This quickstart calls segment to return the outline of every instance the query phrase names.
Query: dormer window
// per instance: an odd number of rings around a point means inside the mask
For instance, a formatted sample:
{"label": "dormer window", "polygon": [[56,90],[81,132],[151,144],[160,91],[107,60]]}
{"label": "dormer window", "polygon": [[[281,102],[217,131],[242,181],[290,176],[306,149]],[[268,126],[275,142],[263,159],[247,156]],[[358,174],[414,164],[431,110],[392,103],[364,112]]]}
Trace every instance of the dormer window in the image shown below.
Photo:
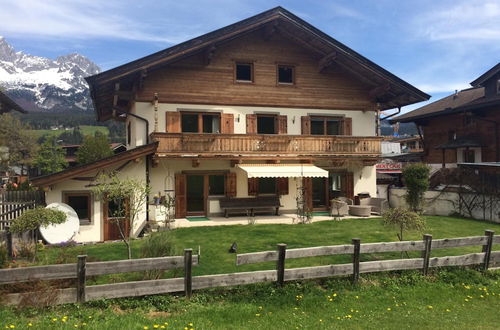
{"label": "dormer window", "polygon": [[247,62],[236,62],[235,65],[235,78],[236,82],[248,83],[252,83],[254,80],[253,67],[253,63]]}

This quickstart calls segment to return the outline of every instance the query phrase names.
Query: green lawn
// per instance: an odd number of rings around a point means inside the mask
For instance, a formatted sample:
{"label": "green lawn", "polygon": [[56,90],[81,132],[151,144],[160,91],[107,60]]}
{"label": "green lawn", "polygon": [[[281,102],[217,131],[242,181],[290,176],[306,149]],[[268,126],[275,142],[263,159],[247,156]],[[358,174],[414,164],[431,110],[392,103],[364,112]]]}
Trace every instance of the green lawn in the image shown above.
{"label": "green lawn", "polygon": [[[416,271],[369,274],[362,274],[360,285],[353,287],[348,278],[342,278],[286,283],[285,288],[277,288],[271,283],[197,291],[189,302],[181,295],[166,295],[90,302],[82,306],[71,305],[40,309],[22,309],[0,308],[0,327],[26,328],[31,321],[33,327],[43,329],[65,329],[79,327],[94,329],[150,329],[165,327],[172,329],[312,329],[350,328],[361,329],[372,328],[395,329],[405,328],[436,329],[453,328],[468,329],[473,328],[498,329],[498,311],[500,307],[500,272],[481,273],[471,269],[454,268],[450,269],[433,269],[429,277],[423,277]],[[380,219],[365,219],[321,222],[305,225],[267,225],[204,227],[180,229],[165,233],[172,241],[179,254],[185,248],[201,249],[200,265],[193,268],[193,275],[211,274],[274,268],[274,263],[235,266],[235,256],[227,251],[235,240],[238,245],[238,253],[268,250],[274,250],[277,243],[287,243],[290,248],[350,243],[352,237],[359,237],[363,242],[396,241],[395,231],[383,227]],[[46,248],[40,258],[45,263],[74,261],[77,254],[86,253],[93,260],[110,260],[126,258],[126,250],[121,242],[66,248]],[[429,233],[435,238],[443,238],[482,235],[486,228],[500,233],[500,225],[465,219],[446,217],[427,217]],[[334,262],[349,262],[350,256],[287,260],[287,267],[327,264]],[[480,246],[436,251],[432,255],[460,254],[480,251]],[[117,281],[141,278],[139,274],[89,280],[89,285],[105,281]],[[399,257],[398,253],[381,255],[363,255],[364,260]],[[134,257],[138,257],[144,240],[133,241]],[[408,234],[407,239],[421,239],[421,234]]]}
{"label": "green lawn", "polygon": [[[108,128],[104,126],[98,126],[81,125],[80,130],[83,135],[94,135],[95,132],[98,131],[105,134],[109,134]],[[28,130],[37,138],[38,138],[45,135],[54,136],[58,136],[63,133],[66,132],[64,129],[52,130],[48,129],[46,130]]]}

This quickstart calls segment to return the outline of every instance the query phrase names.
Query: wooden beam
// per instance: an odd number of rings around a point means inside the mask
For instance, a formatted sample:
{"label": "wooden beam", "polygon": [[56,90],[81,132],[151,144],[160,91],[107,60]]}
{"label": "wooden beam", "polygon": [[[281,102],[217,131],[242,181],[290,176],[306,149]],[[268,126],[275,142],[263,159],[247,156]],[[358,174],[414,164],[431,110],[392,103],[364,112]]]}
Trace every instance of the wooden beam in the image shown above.
{"label": "wooden beam", "polygon": [[144,80],[147,76],[147,69],[143,69],[139,72],[138,83],[138,90],[142,90],[144,86]]}
{"label": "wooden beam", "polygon": [[333,52],[329,54],[328,54],[319,60],[319,64],[318,62],[319,67],[319,71],[320,73],[322,72],[328,67],[334,63],[334,62],[337,58],[337,52]]}
{"label": "wooden beam", "polygon": [[135,96],[135,93],[132,91],[115,90],[114,93],[114,97],[118,96],[118,99],[129,101],[134,100]]}
{"label": "wooden beam", "polygon": [[240,159],[234,159],[230,161],[230,165],[231,167],[235,167],[237,164],[241,164],[242,162],[242,160]]}
{"label": "wooden beam", "polygon": [[375,99],[386,94],[389,90],[390,92],[391,86],[388,84],[383,84],[383,85],[375,87],[369,91],[369,97],[373,99]]}
{"label": "wooden beam", "polygon": [[204,55],[203,62],[205,66],[210,64],[211,61],[215,55],[216,47],[215,45],[208,46],[204,53]]}
{"label": "wooden beam", "polygon": [[377,159],[364,159],[362,163],[363,163],[363,166],[372,166],[378,163],[379,160]]}

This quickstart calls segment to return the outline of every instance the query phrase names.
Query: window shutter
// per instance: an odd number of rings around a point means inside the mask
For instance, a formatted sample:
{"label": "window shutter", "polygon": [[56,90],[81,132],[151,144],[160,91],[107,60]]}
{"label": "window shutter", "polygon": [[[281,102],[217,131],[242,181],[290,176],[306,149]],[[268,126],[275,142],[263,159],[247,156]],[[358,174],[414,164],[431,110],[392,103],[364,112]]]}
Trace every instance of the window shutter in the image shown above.
{"label": "window shutter", "polygon": [[305,204],[307,211],[311,211],[313,210],[312,199],[312,178],[306,177],[304,177],[302,181],[304,198]]}
{"label": "window shutter", "polygon": [[311,134],[310,127],[310,122],[311,124],[310,117],[308,116],[302,116],[301,119],[301,130],[302,134],[308,135]]}
{"label": "window shutter", "polygon": [[282,115],[278,116],[278,134],[287,134],[287,116],[285,115]]}
{"label": "window shutter", "polygon": [[180,133],[181,131],[181,116],[180,112],[166,112],[166,132],[171,133]]}
{"label": "window shutter", "polygon": [[251,196],[256,196],[258,193],[258,178],[248,178],[248,195]]}
{"label": "window shutter", "polygon": [[277,178],[277,185],[278,195],[282,196],[283,195],[288,195],[289,193],[289,182],[288,178]]}
{"label": "window shutter", "polygon": [[342,182],[343,186],[341,188],[347,198],[354,199],[354,181],[353,174],[352,172],[348,172],[343,176],[343,180]]}
{"label": "window shutter", "polygon": [[228,114],[225,113],[221,114],[221,133],[224,134],[234,134],[234,115],[232,114]]}
{"label": "window shutter", "polygon": [[231,172],[226,174],[226,197],[236,197],[236,173]]}
{"label": "window shutter", "polygon": [[247,114],[246,117],[246,130],[247,134],[256,134],[257,132],[257,116],[252,114]]}
{"label": "window shutter", "polygon": [[345,117],[343,122],[344,126],[344,130],[343,135],[347,135],[351,136],[352,134],[352,118]]}
{"label": "window shutter", "polygon": [[176,173],[175,176],[175,214],[176,218],[182,218],[186,216],[187,210],[186,187],[186,174]]}

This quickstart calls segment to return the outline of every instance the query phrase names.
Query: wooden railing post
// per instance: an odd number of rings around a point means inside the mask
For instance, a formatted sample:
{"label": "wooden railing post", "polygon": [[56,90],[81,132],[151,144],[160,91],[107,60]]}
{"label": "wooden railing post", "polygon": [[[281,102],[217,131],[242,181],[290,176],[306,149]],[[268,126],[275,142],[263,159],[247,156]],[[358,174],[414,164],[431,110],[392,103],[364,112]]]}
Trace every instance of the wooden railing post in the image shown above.
{"label": "wooden railing post", "polygon": [[285,262],[286,254],[286,250],[287,244],[279,243],[281,244],[277,244],[278,255],[277,266],[276,265],[277,271],[277,285],[279,286],[283,286],[284,282]]}
{"label": "wooden railing post", "polygon": [[77,291],[76,289],[77,295],[76,299],[78,303],[82,303],[86,301],[86,260],[87,256],[85,255],[79,255],[77,261]]}
{"label": "wooden railing post", "polygon": [[13,249],[12,234],[9,227],[6,227],[6,240],[7,256],[10,261],[13,257]]}
{"label": "wooden railing post", "polygon": [[425,277],[428,273],[429,265],[431,253],[432,239],[432,235],[428,234],[424,234],[423,237],[424,245],[424,249],[422,253],[423,262],[423,266],[422,273]]}
{"label": "wooden railing post", "polygon": [[185,249],[184,252],[184,287],[185,295],[188,299],[191,298],[192,294],[192,249]]}
{"label": "wooden railing post", "polygon": [[487,236],[487,241],[485,245],[483,245],[482,252],[486,253],[485,254],[482,270],[487,271],[489,267],[490,260],[492,247],[493,241],[494,231],[492,230],[486,230],[485,233],[486,238]]}
{"label": "wooden railing post", "polygon": [[354,247],[353,256],[353,271],[352,282],[354,285],[358,283],[359,279],[360,271],[360,239],[358,238],[352,238],[352,243]]}

